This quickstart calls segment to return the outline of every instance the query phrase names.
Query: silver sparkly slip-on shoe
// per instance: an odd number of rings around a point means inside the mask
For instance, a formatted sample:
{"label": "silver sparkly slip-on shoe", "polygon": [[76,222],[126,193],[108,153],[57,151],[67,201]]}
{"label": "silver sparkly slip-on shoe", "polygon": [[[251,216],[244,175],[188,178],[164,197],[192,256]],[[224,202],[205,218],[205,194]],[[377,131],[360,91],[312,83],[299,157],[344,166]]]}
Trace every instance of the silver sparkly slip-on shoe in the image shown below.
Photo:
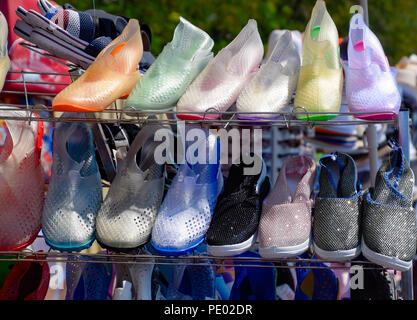
{"label": "silver sparkly slip-on shoe", "polygon": [[361,251],[361,205],[362,191],[360,186],[357,182],[357,170],[354,160],[347,154],[337,152],[333,154],[324,156],[320,160],[320,168],[319,179],[320,191],[316,199],[313,218],[313,241],[315,253],[323,260],[340,261],[350,260],[358,256]]}
{"label": "silver sparkly slip-on shoe", "polygon": [[369,260],[384,267],[404,271],[409,270],[412,266],[412,261],[416,253],[416,237],[417,233],[416,220],[416,215],[412,205],[412,199],[414,180],[414,175],[403,153],[402,148],[397,145],[392,144],[393,151],[389,159],[383,163],[377,174],[374,188],[370,189],[364,198],[363,209],[363,220],[362,227],[363,231],[362,244],[363,255]]}

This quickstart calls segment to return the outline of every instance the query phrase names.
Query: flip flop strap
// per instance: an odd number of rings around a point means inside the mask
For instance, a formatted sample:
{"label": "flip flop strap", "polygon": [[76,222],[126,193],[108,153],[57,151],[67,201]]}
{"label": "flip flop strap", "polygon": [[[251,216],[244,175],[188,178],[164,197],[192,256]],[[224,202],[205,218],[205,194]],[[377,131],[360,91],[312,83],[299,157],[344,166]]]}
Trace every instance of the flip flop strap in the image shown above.
{"label": "flip flop strap", "polygon": [[93,19],[89,14],[72,10],[56,10],[56,13],[50,18],[51,22],[52,22],[59,26],[68,32],[72,35],[85,41],[89,43],[94,40],[95,32],[95,27]]}

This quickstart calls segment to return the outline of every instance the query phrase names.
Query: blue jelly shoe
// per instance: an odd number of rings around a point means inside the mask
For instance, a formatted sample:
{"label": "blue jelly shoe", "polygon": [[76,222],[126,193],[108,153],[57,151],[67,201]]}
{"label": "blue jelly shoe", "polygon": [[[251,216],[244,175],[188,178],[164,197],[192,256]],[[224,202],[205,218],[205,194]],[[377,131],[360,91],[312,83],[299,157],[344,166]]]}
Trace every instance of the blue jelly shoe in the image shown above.
{"label": "blue jelly shoe", "polygon": [[[234,266],[235,274],[235,280],[231,292],[229,300],[276,300],[276,277],[274,268],[272,268],[273,264],[269,262],[245,261],[244,264],[249,266],[242,267],[238,266]],[[251,251],[247,251],[237,257],[260,258],[259,254]],[[234,261],[235,265],[242,264],[238,261]]]}
{"label": "blue jelly shoe", "polygon": [[[338,279],[332,270],[327,268],[325,264],[317,262],[313,264],[315,268],[309,268],[310,264],[308,263],[300,262],[296,264],[297,286],[295,294],[295,300],[337,300],[338,296],[339,286]],[[308,259],[313,259],[309,253],[305,253],[299,258]],[[299,268],[304,267],[306,268]]]}
{"label": "blue jelly shoe", "polygon": [[[221,172],[220,159],[220,145],[219,140],[216,136],[201,128],[194,128],[196,134],[205,137],[204,141],[198,141],[185,147],[186,153],[186,162],[180,166],[177,173],[157,215],[152,232],[152,244],[155,250],[164,255],[178,255],[185,254],[191,251],[203,242],[211,221],[217,198],[223,187],[223,177]],[[205,149],[207,158],[202,161],[198,161],[194,164],[189,164],[192,160],[187,154],[196,153],[193,151],[199,151]]]}
{"label": "blue jelly shoe", "polygon": [[215,275],[213,268],[210,264],[205,265],[207,266],[201,265],[195,266],[191,265],[186,267],[184,271],[183,280],[179,289],[179,291],[185,294],[191,296],[195,300],[200,300],[215,299],[216,296]]}
{"label": "blue jelly shoe", "polygon": [[[80,251],[90,247],[95,238],[95,220],[102,201],[102,194],[100,173],[96,162],[92,131],[87,123],[61,122],[56,125],[53,138],[53,162],[51,178],[42,215],[42,228],[46,243],[52,248],[61,251]],[[65,114],[61,117],[77,117],[77,115]]]}
{"label": "blue jelly shoe", "polygon": [[67,287],[66,300],[106,300],[108,296],[108,292],[112,277],[112,268],[111,264],[94,262],[89,263],[80,261],[78,260],[86,260],[88,259],[82,256],[78,257],[76,256],[72,261],[67,263],[66,270],[66,281]]}

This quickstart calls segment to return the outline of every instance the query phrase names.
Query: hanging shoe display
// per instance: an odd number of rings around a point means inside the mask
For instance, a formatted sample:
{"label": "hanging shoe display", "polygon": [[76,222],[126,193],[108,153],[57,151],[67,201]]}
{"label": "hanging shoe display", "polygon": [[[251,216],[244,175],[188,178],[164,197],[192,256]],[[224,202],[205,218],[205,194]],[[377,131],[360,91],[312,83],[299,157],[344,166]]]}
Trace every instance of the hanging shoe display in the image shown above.
{"label": "hanging shoe display", "polygon": [[[382,300],[413,299],[412,272],[417,252],[417,186],[415,180],[415,148],[410,145],[409,123],[417,119],[411,102],[417,83],[415,54],[391,68],[384,47],[392,60],[399,53],[390,44],[390,31],[377,37],[368,25],[367,10],[351,16],[348,27],[337,3],[327,9],[325,0],[304,5],[288,20],[289,9],[283,7],[281,18],[267,8],[268,14],[249,13],[259,21],[243,16],[206,14],[206,20],[197,19],[202,8],[182,7],[180,11],[161,8],[166,21],[156,25],[152,50],[150,26],[125,16],[122,6],[113,14],[101,9],[80,10],[67,3],[59,5],[49,0],[1,0],[0,5],[0,243],[0,300]],[[141,4],[128,12],[155,19],[153,7]],[[313,7],[304,33],[284,28],[300,26],[300,18]],[[180,307],[170,304],[163,314],[180,314]],[[349,35],[340,39],[335,22],[344,28],[341,32]],[[267,47],[261,40],[269,34]],[[116,8],[101,4],[102,9]]]}

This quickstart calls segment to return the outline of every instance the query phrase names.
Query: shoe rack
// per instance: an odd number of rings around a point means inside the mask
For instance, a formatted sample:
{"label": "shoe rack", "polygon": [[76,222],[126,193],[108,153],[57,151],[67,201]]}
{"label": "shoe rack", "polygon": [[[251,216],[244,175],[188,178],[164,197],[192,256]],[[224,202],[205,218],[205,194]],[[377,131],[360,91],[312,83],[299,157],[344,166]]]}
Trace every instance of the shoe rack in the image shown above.
{"label": "shoe rack", "polygon": [[[51,250],[47,252],[34,252],[29,247],[20,251],[0,251],[0,261],[28,261],[71,262],[78,261],[82,264],[86,262],[120,264],[196,265],[205,266],[209,263],[215,266],[233,266],[240,267],[285,268],[306,268],[306,266],[296,266],[297,262],[306,264],[308,268],[314,269],[327,268],[348,270],[354,264],[359,264],[365,269],[384,269],[368,261],[358,260],[340,263],[339,262],[314,259],[314,251],[312,259],[271,259],[247,257],[214,257],[204,253],[173,257],[145,254],[140,251],[129,253],[113,253],[108,251],[99,254],[62,252]],[[129,123],[141,126],[149,124],[160,124],[175,127],[177,123],[176,115],[181,114],[175,111],[163,112],[150,112],[126,111],[120,108],[121,101],[117,101],[107,109],[101,112],[86,114],[85,118],[68,118],[62,119],[50,106],[38,105],[29,105],[29,96],[40,96],[53,98],[55,94],[27,91],[27,84],[47,85],[51,84],[67,85],[71,83],[62,83],[35,81],[29,81],[31,72],[17,71],[12,72],[21,74],[21,80],[7,80],[5,81],[23,85],[23,91],[2,91],[3,94],[25,96],[26,104],[6,104],[0,105],[0,111],[4,105],[15,110],[26,110],[26,116],[5,116],[1,119],[8,120],[58,122],[86,122],[90,124],[94,133],[96,146],[101,145],[104,149],[106,145],[104,134],[99,129],[101,124],[110,123],[114,124]],[[308,112],[293,107],[290,112],[274,113],[279,119],[257,120],[256,124],[249,120],[237,119],[235,111],[222,112],[217,120],[185,120],[186,124],[208,127],[222,127],[283,128],[313,128],[318,125],[325,126],[368,125],[367,136],[371,177],[375,177],[378,167],[378,147],[375,124],[384,124],[395,127],[400,144],[409,160],[410,126],[409,110],[402,110],[390,120],[377,121],[356,119],[342,120],[336,118],[325,121],[308,121],[298,120],[296,114],[305,115],[308,120],[311,115],[321,112]],[[413,300],[413,275],[412,270],[401,273],[401,295],[404,300]],[[69,74],[47,73],[37,73],[49,75],[70,75],[73,80],[82,74],[82,70],[71,64],[66,64],[69,68]],[[33,45],[26,43],[21,45],[47,57],[59,63],[65,63],[41,50]],[[98,150],[102,161],[106,162],[112,161],[110,152]],[[325,112],[336,116],[349,115],[371,115],[377,113],[349,113],[337,112],[333,113]],[[206,114],[219,114],[214,111],[207,111]],[[74,260],[75,255],[84,259]],[[256,112],[244,112],[244,114],[256,114]],[[102,159],[107,155],[110,159]],[[114,166],[108,170],[115,170]]]}

